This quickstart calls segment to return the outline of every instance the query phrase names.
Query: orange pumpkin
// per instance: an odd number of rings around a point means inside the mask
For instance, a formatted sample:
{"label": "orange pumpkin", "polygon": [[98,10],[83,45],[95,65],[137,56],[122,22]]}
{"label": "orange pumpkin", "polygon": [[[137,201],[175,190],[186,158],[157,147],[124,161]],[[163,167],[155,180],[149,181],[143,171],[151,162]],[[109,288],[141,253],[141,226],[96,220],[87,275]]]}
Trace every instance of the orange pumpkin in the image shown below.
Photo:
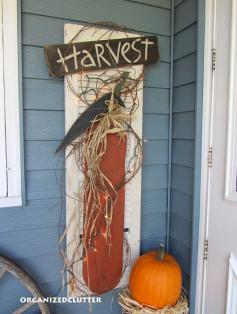
{"label": "orange pumpkin", "polygon": [[181,269],[174,257],[164,251],[164,246],[160,245],[159,251],[151,251],[138,258],[133,267],[129,281],[129,288],[133,299],[143,305],[152,306],[156,308],[161,308],[167,305],[174,305],[177,301],[181,293],[182,277]]}

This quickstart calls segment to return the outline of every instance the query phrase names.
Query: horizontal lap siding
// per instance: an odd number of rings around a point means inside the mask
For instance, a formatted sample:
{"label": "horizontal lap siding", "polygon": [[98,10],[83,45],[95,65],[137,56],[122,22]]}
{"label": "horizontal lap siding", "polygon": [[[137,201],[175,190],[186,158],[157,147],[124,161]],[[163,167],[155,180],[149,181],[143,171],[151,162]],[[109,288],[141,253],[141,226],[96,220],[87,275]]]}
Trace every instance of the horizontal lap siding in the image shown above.
{"label": "horizontal lap siding", "polygon": [[157,33],[164,35],[170,36],[170,11],[168,10],[159,8],[155,9],[154,7],[140,5],[128,1],[106,0],[98,0],[100,1],[89,0],[85,1],[71,0],[66,1],[62,0],[46,0],[42,1],[34,0],[22,0],[22,8],[23,12],[72,20],[77,21],[93,23],[100,21],[112,21],[121,25],[125,25],[131,29],[144,32]]}
{"label": "horizontal lap siding", "polygon": [[[54,43],[55,44],[63,42],[64,26],[65,23],[73,23],[73,21],[60,18],[56,18],[45,16],[37,15],[29,13],[23,13],[22,17],[23,21],[23,31],[25,35],[23,39],[23,45],[28,45],[33,46],[42,47],[46,44],[50,44]],[[162,34],[158,32],[153,34],[156,35],[158,39],[161,58],[164,61],[169,61],[170,49],[169,51],[170,45],[170,37]],[[32,33],[32,28],[34,28],[37,27],[37,36],[34,36],[34,33]],[[44,32],[47,26],[52,32]],[[140,34],[145,35],[151,34],[144,31]]]}
{"label": "horizontal lap siding", "polygon": [[162,8],[171,9],[171,0],[125,0],[127,1],[134,2],[146,5],[149,5]]}
{"label": "horizontal lap siding", "polygon": [[174,3],[175,7],[176,7],[182,3],[183,2],[187,0],[174,0]]}
{"label": "horizontal lap siding", "polygon": [[170,247],[171,251],[181,264],[183,272],[183,284],[187,289],[189,286],[190,266],[192,218],[193,202],[193,186],[194,152],[195,128],[196,84],[196,28],[196,0],[175,0],[175,20],[174,49],[174,76],[173,81],[174,85],[173,96],[173,110],[172,151],[172,168],[171,191],[170,241]]}
{"label": "horizontal lap siding", "polygon": [[[44,44],[63,43],[64,23],[90,22],[109,20],[119,24],[125,25],[130,29],[145,35],[153,34],[158,37],[161,60],[159,64],[145,68],[145,73],[143,135],[144,140],[143,147],[144,154],[142,176],[142,203],[141,252],[154,248],[165,241],[166,231],[168,142],[170,59],[170,0],[147,0],[129,1],[105,0],[93,1],[71,0],[67,1],[57,0],[22,0],[22,22],[23,88],[26,195],[27,200],[25,208],[6,208],[0,210],[0,248],[3,253],[8,254],[28,270],[40,285],[46,295],[55,295],[61,283],[60,271],[62,267],[62,262],[58,253],[58,241],[60,232],[65,228],[64,172],[64,165],[63,154],[55,155],[55,151],[64,134],[64,84],[62,79],[53,79],[48,76],[48,72],[44,57],[43,48]],[[6,277],[0,287],[1,307],[7,313],[17,308],[19,296],[26,296],[27,292],[18,284]],[[110,313],[111,301],[114,314],[122,312],[116,302],[112,302],[113,292],[103,295],[103,303],[92,307],[92,313],[101,314]],[[53,306],[53,312],[59,314],[80,312],[89,313],[88,305],[59,305]],[[65,295],[65,290],[58,295]]]}
{"label": "horizontal lap siding", "polygon": [[58,198],[43,198],[45,199],[33,200],[28,200],[27,206],[9,211],[9,208],[1,209],[0,214],[1,225],[0,238],[1,240],[1,234],[4,233],[24,230],[28,230],[46,228],[57,227],[61,220],[63,223],[65,220],[65,211],[60,211],[64,203],[64,199]]}

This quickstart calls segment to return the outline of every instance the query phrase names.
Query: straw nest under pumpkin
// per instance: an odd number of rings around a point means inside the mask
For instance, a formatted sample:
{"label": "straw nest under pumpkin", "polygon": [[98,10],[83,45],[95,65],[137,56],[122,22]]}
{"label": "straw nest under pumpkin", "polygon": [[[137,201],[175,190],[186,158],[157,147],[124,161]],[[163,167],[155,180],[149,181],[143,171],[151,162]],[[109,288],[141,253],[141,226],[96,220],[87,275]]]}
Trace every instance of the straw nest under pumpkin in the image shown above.
{"label": "straw nest under pumpkin", "polygon": [[189,312],[188,302],[183,292],[182,294],[175,305],[173,306],[167,306],[161,309],[158,309],[146,306],[140,304],[132,298],[130,293],[128,289],[127,288],[122,290],[119,294],[119,299],[118,301],[121,306],[123,309],[123,314],[188,314]]}

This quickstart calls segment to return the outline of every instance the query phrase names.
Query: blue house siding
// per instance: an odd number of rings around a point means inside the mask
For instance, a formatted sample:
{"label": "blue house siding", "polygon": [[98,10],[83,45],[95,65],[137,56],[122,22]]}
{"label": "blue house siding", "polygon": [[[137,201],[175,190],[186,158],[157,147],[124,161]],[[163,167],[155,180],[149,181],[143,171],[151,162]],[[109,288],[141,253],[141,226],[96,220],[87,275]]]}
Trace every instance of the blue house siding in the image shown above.
{"label": "blue house siding", "polygon": [[[63,172],[63,156],[54,156],[55,149],[64,134],[64,88],[62,79],[49,78],[44,58],[43,45],[49,43],[63,43],[64,23],[81,22],[85,23],[105,20],[126,25],[129,29],[141,32],[145,34],[154,34],[158,36],[160,46],[161,62],[155,66],[146,68],[144,96],[144,164],[142,176],[142,214],[141,237],[141,252],[157,247],[160,242],[165,242],[166,234],[167,194],[168,143],[170,68],[170,31],[171,1],[165,0],[141,0],[137,1],[115,0],[99,0],[95,1],[71,0],[66,1],[60,0],[22,0],[22,33],[23,79],[24,134],[26,193],[26,205],[21,208],[0,208],[0,251],[14,258],[17,262],[28,270],[37,281],[46,295],[55,295],[61,283],[60,271],[62,267],[62,263],[58,253],[58,238],[65,225],[65,210],[62,206],[63,201],[61,184]],[[19,305],[19,297],[27,295],[27,291],[9,276],[2,278],[0,289],[0,312],[4,314],[10,312]],[[85,313],[89,312],[88,305],[59,305],[53,306],[53,313],[60,314],[69,314],[78,311]],[[111,302],[114,291],[103,296],[103,303],[92,307],[93,313],[104,314],[111,312]],[[120,307],[114,302],[113,307],[113,313],[121,313]],[[65,290],[59,294],[65,296]]]}
{"label": "blue house siding", "polygon": [[183,271],[183,283],[186,288],[189,288],[190,274],[191,251],[192,231],[193,203],[193,186],[194,164],[195,126],[196,86],[196,62],[197,38],[196,34],[197,26],[196,10],[197,0],[175,0],[174,17],[174,76],[173,81],[174,85],[173,96],[173,107],[172,122],[173,126],[172,143],[172,168],[171,191],[170,241],[170,250],[180,263]]}

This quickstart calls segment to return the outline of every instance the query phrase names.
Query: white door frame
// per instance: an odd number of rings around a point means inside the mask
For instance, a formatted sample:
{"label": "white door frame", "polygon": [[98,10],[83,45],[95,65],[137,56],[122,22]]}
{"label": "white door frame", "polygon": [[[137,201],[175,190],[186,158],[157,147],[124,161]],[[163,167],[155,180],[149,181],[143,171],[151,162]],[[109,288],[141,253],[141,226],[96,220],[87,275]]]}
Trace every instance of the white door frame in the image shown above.
{"label": "white door frame", "polygon": [[215,49],[215,41],[216,33],[215,35],[216,13],[216,0],[205,0],[205,28],[204,51],[203,100],[202,129],[201,178],[200,201],[200,211],[199,236],[197,270],[196,291],[195,310],[195,314],[202,314],[204,309],[205,299],[206,277],[207,262],[204,257],[205,253],[205,247],[208,242],[208,232],[210,204],[211,178],[212,149],[213,129],[213,100],[215,84],[215,74],[213,61],[214,61],[216,52]]}

